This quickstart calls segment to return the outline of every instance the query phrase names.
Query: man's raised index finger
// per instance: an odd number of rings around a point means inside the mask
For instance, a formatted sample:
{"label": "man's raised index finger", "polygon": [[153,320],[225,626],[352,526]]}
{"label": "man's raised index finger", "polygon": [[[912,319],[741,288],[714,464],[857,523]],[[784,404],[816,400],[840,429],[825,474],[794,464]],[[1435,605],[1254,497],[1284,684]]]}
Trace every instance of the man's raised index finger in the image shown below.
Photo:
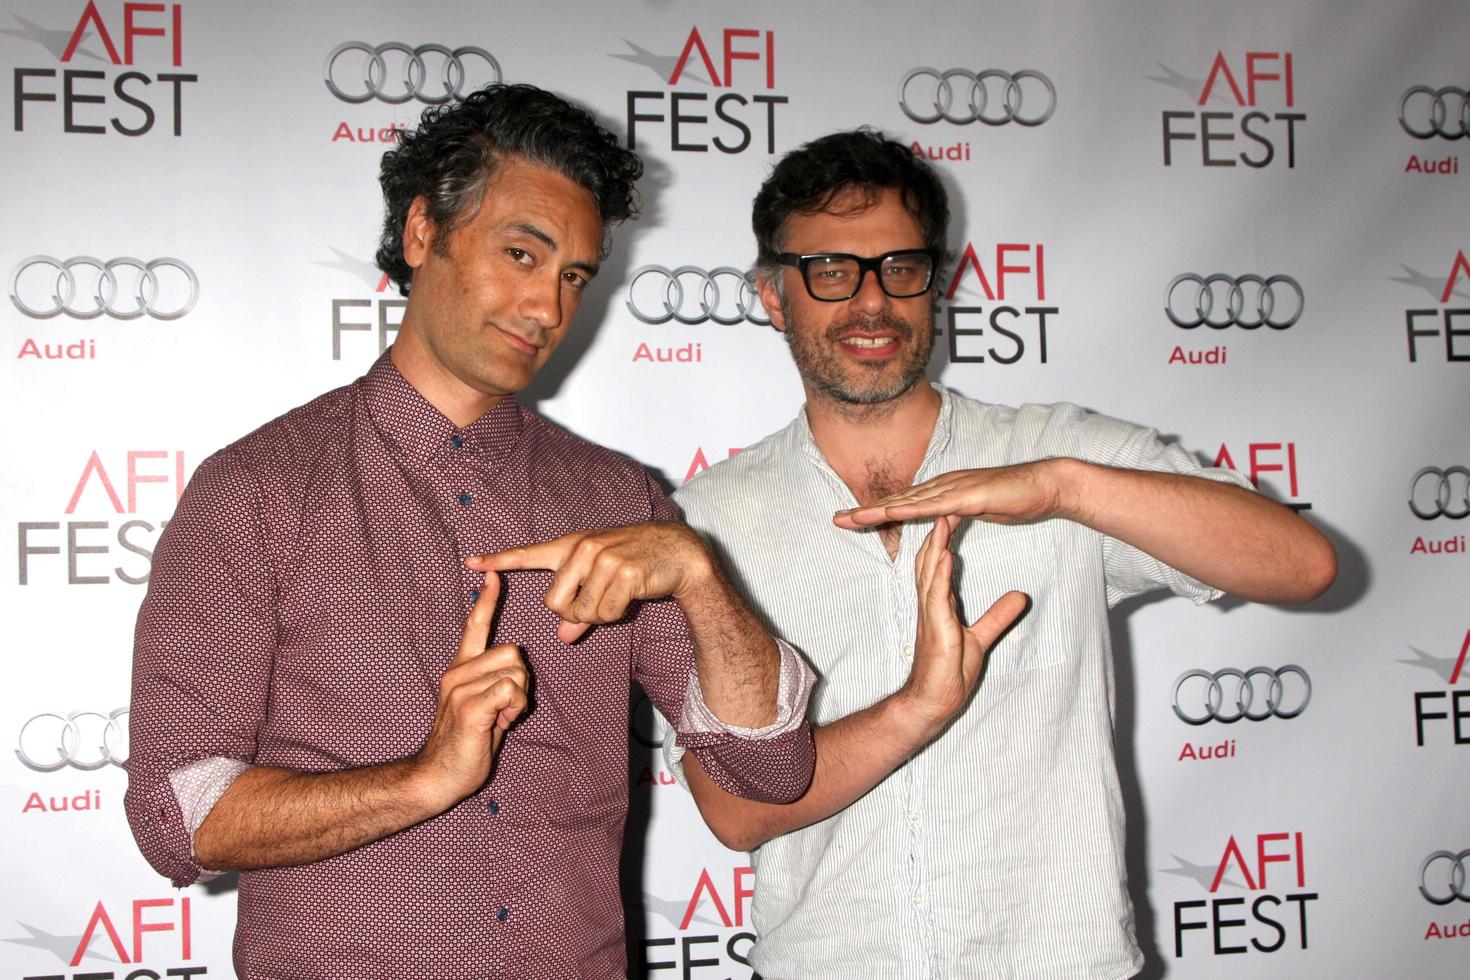
{"label": "man's raised index finger", "polygon": [[489,554],[470,556],[465,560],[468,567],[479,570],[490,571],[518,570],[523,569],[559,570],[580,538],[580,533]]}

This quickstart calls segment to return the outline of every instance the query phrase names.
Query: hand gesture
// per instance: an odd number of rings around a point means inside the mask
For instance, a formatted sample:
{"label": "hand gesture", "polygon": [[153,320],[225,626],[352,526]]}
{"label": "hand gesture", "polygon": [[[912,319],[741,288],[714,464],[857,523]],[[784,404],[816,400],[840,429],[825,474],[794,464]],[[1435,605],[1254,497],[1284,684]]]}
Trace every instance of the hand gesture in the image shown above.
{"label": "hand gesture", "polygon": [[490,574],[467,618],[458,651],[440,681],[436,714],[427,742],[414,759],[433,793],[446,807],[477,790],[486,780],[505,732],[527,707],[528,672],[518,648],[507,643],[486,649],[491,624],[498,601],[500,585],[498,577]]}
{"label": "hand gesture", "polygon": [[847,529],[859,529],[884,523],[942,516],[972,517],[993,523],[1013,524],[1037,521],[1056,514],[1060,505],[1061,489],[1056,469],[1047,460],[1001,467],[952,471],[865,506],[836,512],[833,523]]}
{"label": "hand gesture", "polygon": [[614,622],[622,618],[633,600],[681,596],[712,575],[713,562],[698,535],[680,523],[657,522],[593,531],[576,532],[559,538],[465,560],[471,569],[490,571],[545,569],[555,572],[544,604],[563,620],[556,633],[561,642],[569,644],[581,637],[592,624]]}
{"label": "hand gesture", "polygon": [[926,737],[933,737],[966,705],[978,682],[989,647],[1026,611],[1029,601],[1022,592],[1007,592],[973,625],[966,627],[959,621],[952,583],[953,555],[948,546],[951,534],[960,521],[958,517],[939,517],[916,556],[916,583],[919,604],[913,665],[899,695],[925,730]]}

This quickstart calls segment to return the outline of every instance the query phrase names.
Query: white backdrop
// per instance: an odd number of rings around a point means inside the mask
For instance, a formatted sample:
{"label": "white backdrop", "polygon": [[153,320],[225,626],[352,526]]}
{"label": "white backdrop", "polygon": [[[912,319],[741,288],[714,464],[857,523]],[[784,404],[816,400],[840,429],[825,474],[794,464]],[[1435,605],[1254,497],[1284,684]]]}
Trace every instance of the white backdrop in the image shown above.
{"label": "white backdrop", "polygon": [[[0,730],[16,749],[0,757],[0,975],[19,977],[228,976],[234,897],[228,882],[176,892],[141,861],[122,818],[131,629],[153,546],[185,478],[207,453],[369,366],[402,311],[371,265],[381,207],[375,172],[385,141],[425,107],[404,85],[407,52],[419,47],[427,98],[444,91],[444,48],[461,50],[450,82],[526,81],[568,93],[632,138],[648,163],[644,219],[624,229],[569,341],[526,399],[554,420],[654,467],[670,485],[790,420],[802,397],[784,345],[736,283],[753,256],[748,204],[775,155],[834,129],[869,123],[934,156],[955,198],[951,247],[970,260],[948,275],[932,375],[968,395],[1005,403],[1064,400],[1158,427],[1209,463],[1222,456],[1334,536],[1343,569],[1332,592],[1304,610],[1141,601],[1113,616],[1119,675],[1118,746],[1130,799],[1129,867],[1151,976],[1465,976],[1470,953],[1470,685],[1465,532],[1470,354],[1470,208],[1461,160],[1470,123],[1470,7],[1452,2],[1113,3],[856,3],[804,8],[769,2],[447,3],[431,5],[0,0],[1,157],[0,342],[6,421],[0,434],[7,680],[0,688]],[[627,863],[634,967],[653,976],[747,977],[749,872],[709,836],[648,745],[659,735],[640,711],[629,775],[636,792]],[[1227,718],[1242,701],[1237,673],[1251,670],[1254,720],[1185,722],[1175,712],[1205,713],[1211,674]],[[1208,326],[1180,327],[1199,317],[1198,283],[1183,274],[1213,279]],[[659,270],[682,272],[682,302],[669,310]],[[1078,882],[1055,881],[1056,902],[1076,901]],[[364,78],[370,52],[382,45],[383,71]]]}

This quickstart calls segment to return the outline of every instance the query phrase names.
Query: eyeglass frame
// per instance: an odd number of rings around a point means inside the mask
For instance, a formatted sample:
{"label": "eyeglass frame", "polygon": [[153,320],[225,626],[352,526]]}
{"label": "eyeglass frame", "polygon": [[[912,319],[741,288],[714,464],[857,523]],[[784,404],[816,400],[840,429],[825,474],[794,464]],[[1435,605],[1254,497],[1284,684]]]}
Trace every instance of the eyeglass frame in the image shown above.
{"label": "eyeglass frame", "polygon": [[[804,288],[813,300],[824,302],[844,302],[850,300],[860,292],[867,273],[873,271],[883,293],[893,299],[903,299],[917,297],[931,290],[942,255],[938,249],[925,247],[893,250],[874,257],[867,258],[848,253],[831,252],[802,254],[783,252],[775,256],[781,265],[799,269]],[[819,259],[848,259],[857,263],[859,272],[854,289],[849,295],[842,297],[822,297],[815,294],[810,283],[807,270],[811,263]],[[915,292],[898,295],[890,291],[881,274],[882,263],[894,257],[906,255],[926,255],[930,260],[930,267],[923,287]]]}

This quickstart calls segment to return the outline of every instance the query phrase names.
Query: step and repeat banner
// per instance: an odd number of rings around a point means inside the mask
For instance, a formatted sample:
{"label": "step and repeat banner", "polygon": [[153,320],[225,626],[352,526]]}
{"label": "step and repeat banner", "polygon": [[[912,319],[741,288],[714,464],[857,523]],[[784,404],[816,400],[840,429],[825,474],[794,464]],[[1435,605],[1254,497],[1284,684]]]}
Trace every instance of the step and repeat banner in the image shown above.
{"label": "step and repeat banner", "polygon": [[[1470,958],[1470,522],[1470,7],[1455,2],[1113,3],[851,3],[806,7],[773,2],[437,3],[1,0],[0,364],[5,679],[0,694],[0,977],[143,978],[229,975],[235,892],[229,878],[177,891],[142,862],[123,820],[132,626],[156,543],[191,472],[206,455],[287,409],[359,375],[392,340],[405,305],[371,262],[381,213],[377,160],[424,108],[495,80],[537,83],[584,102],[647,160],[643,218],[623,228],[567,342],[524,400],[561,424],[643,461],[672,487],[788,422],[802,402],[795,369],[750,286],[750,201],[775,156],[834,129],[870,124],[934,162],[954,196],[953,261],[942,282],[931,376],[970,396],[1008,404],[1065,400],[1156,427],[1207,463],[1233,467],[1334,538],[1342,574],[1325,598],[1297,610],[1155,599],[1116,610],[1117,741],[1129,808],[1128,867],[1150,977],[1464,977]],[[751,870],[710,836],[655,750],[664,732],[638,698],[630,722],[629,961],[641,976],[749,977]],[[1084,902],[1088,882],[1056,880],[1056,903]]]}

